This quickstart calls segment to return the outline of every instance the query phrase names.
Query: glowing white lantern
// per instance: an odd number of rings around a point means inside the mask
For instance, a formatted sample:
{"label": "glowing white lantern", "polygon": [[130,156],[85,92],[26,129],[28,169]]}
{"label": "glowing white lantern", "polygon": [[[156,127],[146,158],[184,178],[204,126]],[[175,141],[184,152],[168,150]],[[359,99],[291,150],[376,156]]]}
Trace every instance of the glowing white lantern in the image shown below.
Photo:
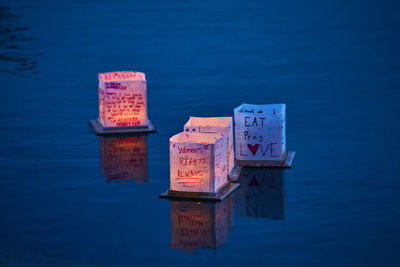
{"label": "glowing white lantern", "polygon": [[259,105],[243,104],[234,109],[235,133],[235,149],[236,163],[240,165],[260,166],[279,166],[286,167],[285,162],[287,158],[286,143],[286,104]]}
{"label": "glowing white lantern", "polygon": [[227,164],[228,176],[234,168],[234,155],[233,132],[233,128],[232,117],[191,117],[188,121],[184,126],[184,131],[190,133],[221,133],[227,136]]}
{"label": "glowing white lantern", "polygon": [[126,71],[121,71],[117,72],[101,73],[98,75],[99,85],[98,89],[99,93],[99,118],[96,120],[88,120],[96,134],[101,136],[110,135],[118,135],[132,133],[139,134],[155,132],[157,131],[147,116],[147,107],[146,84],[145,74],[140,72]]}
{"label": "glowing white lantern", "polygon": [[197,249],[214,249],[226,241],[230,231],[230,227],[232,223],[231,219],[233,212],[233,200],[232,195],[219,203],[202,202],[171,201],[171,238],[170,240],[171,248],[182,250],[188,252],[192,252]]}
{"label": "glowing white lantern", "polygon": [[227,139],[225,135],[218,133],[190,133],[182,132],[170,138],[170,188],[169,193],[178,192],[191,192],[215,194],[226,185],[228,184],[227,175]]}
{"label": "glowing white lantern", "polygon": [[102,173],[106,176],[106,181],[109,182],[113,180],[124,181],[128,179],[138,183],[142,183],[147,182],[148,176],[147,153],[147,138],[146,134],[141,136],[115,137],[100,137],[101,161],[100,159]]}
{"label": "glowing white lantern", "polygon": [[252,168],[243,168],[239,180],[241,185],[236,194],[236,205],[239,215],[247,217],[262,217],[277,220],[284,219],[284,192],[283,171],[280,169]]}

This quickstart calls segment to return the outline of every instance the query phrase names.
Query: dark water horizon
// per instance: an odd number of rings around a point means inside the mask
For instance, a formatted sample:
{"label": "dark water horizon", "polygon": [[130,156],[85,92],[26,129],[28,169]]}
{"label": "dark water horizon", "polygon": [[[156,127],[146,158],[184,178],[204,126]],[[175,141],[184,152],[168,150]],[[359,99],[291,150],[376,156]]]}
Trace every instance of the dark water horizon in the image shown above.
{"label": "dark water horizon", "polygon": [[[0,266],[126,265],[161,265],[193,266],[240,265],[305,266],[316,265],[397,266],[399,254],[400,183],[399,176],[400,127],[398,123],[400,95],[400,27],[399,4],[393,1],[309,1],[305,2],[287,1],[272,2],[258,1],[120,1],[17,1],[0,1],[0,62],[1,96],[0,167],[2,171],[0,182]],[[261,104],[286,103],[287,149],[297,152],[292,169],[277,172],[263,169],[246,170],[241,178],[243,185],[227,200],[218,204],[166,201],[157,196],[169,187],[169,138],[182,130],[189,116],[233,116],[233,109],[243,103]],[[87,121],[98,117],[97,73],[130,69],[147,73],[148,115],[158,131],[146,137],[126,139],[102,139],[94,135]],[[199,220],[185,220],[194,214]]]}

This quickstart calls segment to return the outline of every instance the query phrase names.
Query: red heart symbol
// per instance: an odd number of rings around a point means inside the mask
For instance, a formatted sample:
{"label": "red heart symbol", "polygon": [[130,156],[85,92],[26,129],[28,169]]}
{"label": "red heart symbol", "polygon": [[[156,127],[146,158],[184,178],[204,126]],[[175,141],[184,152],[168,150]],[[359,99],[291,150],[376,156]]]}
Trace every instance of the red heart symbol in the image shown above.
{"label": "red heart symbol", "polygon": [[250,144],[247,145],[250,150],[255,157],[255,155],[259,147],[259,144],[255,144],[254,146]]}
{"label": "red heart symbol", "polygon": [[260,185],[256,177],[256,175],[254,175],[252,179],[248,185],[251,186],[260,186]]}

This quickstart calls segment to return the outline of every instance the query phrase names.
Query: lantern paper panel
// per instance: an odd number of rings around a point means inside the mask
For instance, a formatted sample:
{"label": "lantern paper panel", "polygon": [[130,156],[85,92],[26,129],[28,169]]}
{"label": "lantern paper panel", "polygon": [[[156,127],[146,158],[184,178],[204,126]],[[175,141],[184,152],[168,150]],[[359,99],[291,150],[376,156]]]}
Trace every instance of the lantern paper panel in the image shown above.
{"label": "lantern paper panel", "polygon": [[114,137],[100,137],[101,160],[100,161],[102,173],[106,176],[106,181],[109,182],[114,180],[119,181],[124,181],[129,180],[140,183],[147,182],[148,178],[148,168],[147,159],[148,155],[147,150],[147,136],[143,135],[144,136]]}
{"label": "lantern paper panel", "polygon": [[118,127],[147,126],[147,112],[146,89],[146,83],[145,74],[140,72],[126,71],[120,71],[118,72],[101,73],[98,75],[99,83],[99,121],[103,127],[107,128]]}
{"label": "lantern paper panel", "polygon": [[235,151],[237,160],[260,161],[281,161],[285,159],[286,153],[286,104],[259,105],[243,104],[242,105],[234,109],[235,133]]}
{"label": "lantern paper panel", "polygon": [[182,132],[170,138],[170,190],[177,191],[196,192],[215,193],[227,183],[226,148],[227,144],[225,135],[218,133],[190,133]]}
{"label": "lantern paper panel", "polygon": [[233,132],[233,128],[232,117],[193,117],[191,116],[187,123],[184,126],[184,131],[190,133],[221,133],[227,136],[227,165],[228,173],[229,175],[234,167],[234,155]]}
{"label": "lantern paper panel", "polygon": [[284,190],[283,171],[279,169],[255,168],[243,168],[239,180],[241,185],[238,189],[236,196],[236,207],[240,215],[246,217],[261,217],[276,220],[280,220],[284,218]]}
{"label": "lantern paper panel", "polygon": [[230,215],[234,213],[233,196],[231,195],[223,200],[222,202],[198,202],[176,201],[171,201],[171,237],[170,242],[171,248],[177,249],[189,252],[193,252],[197,249],[215,249],[221,244],[226,242],[230,231],[231,222]]}

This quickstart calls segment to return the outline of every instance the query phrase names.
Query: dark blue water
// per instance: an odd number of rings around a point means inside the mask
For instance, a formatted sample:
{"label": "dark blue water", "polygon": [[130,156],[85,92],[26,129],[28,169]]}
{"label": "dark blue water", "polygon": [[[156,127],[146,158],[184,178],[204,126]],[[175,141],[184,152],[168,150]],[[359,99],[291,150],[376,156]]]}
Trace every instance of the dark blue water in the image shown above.
{"label": "dark blue water", "polygon": [[[396,266],[399,260],[400,246],[399,114],[400,89],[400,6],[393,1],[276,1],[204,1],[193,3],[186,1],[101,1],[18,1],[0,2],[0,116],[1,120],[0,141],[0,265],[10,266],[55,265],[157,265],[208,266],[323,265]],[[181,130],[189,116],[232,116],[234,108],[243,103],[287,103],[287,149],[297,151],[293,168],[275,173],[267,170],[251,170],[241,179],[244,186],[225,202],[215,205],[171,202],[158,199],[158,194],[169,188],[169,163],[168,138]],[[148,82],[148,115],[158,131],[137,143],[141,154],[129,155],[129,144],[121,147],[102,141],[92,133],[86,120],[98,117],[97,73],[116,70],[134,70],[146,72]],[[198,232],[187,226],[182,231],[174,220],[194,213],[200,218]],[[177,233],[188,238],[177,242]],[[133,159],[139,166],[132,170]]]}

